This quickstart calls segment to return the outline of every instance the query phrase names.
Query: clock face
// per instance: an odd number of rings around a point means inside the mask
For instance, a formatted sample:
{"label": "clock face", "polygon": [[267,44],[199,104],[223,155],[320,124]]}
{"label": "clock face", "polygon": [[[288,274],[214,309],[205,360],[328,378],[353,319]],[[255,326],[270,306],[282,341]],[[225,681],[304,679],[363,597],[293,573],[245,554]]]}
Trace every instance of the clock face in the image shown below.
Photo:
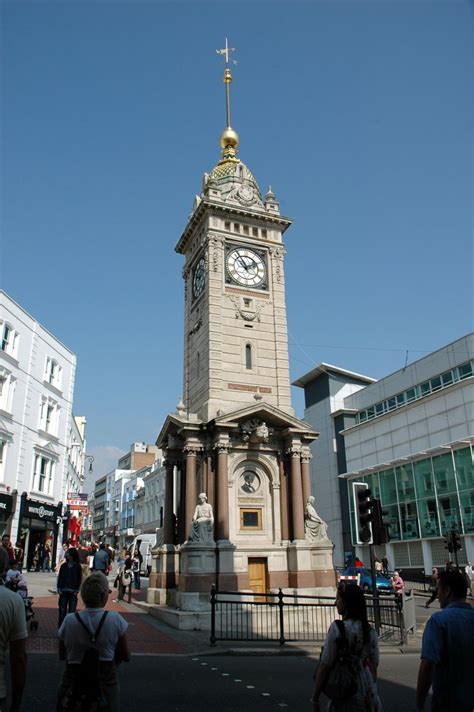
{"label": "clock face", "polygon": [[194,299],[200,296],[204,290],[205,284],[205,262],[202,256],[198,261],[195,267],[193,275],[193,280],[192,287]]}
{"label": "clock face", "polygon": [[266,269],[264,259],[254,251],[243,247],[239,247],[230,250],[227,256],[227,270],[230,277],[237,284],[249,287],[259,287],[264,281],[266,274]]}

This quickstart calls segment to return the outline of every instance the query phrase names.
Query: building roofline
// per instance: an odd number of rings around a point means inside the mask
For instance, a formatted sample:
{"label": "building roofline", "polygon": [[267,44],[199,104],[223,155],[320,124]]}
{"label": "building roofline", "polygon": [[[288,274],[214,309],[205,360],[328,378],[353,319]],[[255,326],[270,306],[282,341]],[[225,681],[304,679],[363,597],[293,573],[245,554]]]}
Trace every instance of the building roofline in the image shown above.
{"label": "building roofline", "polygon": [[302,388],[318,376],[325,373],[332,373],[352,378],[366,384],[372,384],[378,380],[346,369],[345,369],[323,362],[321,362],[318,366],[292,382],[292,386],[297,386]]}
{"label": "building roofline", "polygon": [[3,295],[24,313],[28,317],[41,327],[41,329],[45,332],[50,336],[67,351],[74,357],[76,358],[76,354],[59,339],[37,319],[2,289],[0,287],[0,295]]}

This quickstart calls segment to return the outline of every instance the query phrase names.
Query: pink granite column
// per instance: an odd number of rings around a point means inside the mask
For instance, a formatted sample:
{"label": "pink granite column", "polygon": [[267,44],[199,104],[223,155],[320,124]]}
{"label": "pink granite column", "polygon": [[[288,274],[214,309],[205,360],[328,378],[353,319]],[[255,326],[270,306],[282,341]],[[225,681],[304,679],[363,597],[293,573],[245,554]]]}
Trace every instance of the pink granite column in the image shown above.
{"label": "pink granite column", "polygon": [[301,472],[300,449],[291,448],[289,452],[291,460],[291,499],[293,526],[293,540],[304,539],[304,514]]}
{"label": "pink granite column", "polygon": [[305,508],[307,500],[311,493],[310,463],[311,453],[308,451],[303,451],[301,457],[302,490],[303,494],[303,504]]}
{"label": "pink granite column", "polygon": [[186,459],[186,474],[185,497],[185,510],[184,533],[185,540],[187,538],[189,527],[192,520],[197,502],[196,462],[197,454],[197,449],[190,446],[184,448]]}
{"label": "pink granite column", "polygon": [[174,527],[173,504],[174,495],[173,488],[173,476],[174,464],[171,460],[166,460],[165,465],[166,469],[165,488],[164,516],[163,527],[163,544],[174,544]]}
{"label": "pink granite column", "polygon": [[217,521],[216,519],[217,540],[229,540],[229,514],[228,491],[228,449],[227,445],[217,445],[217,476],[216,480],[217,490]]}

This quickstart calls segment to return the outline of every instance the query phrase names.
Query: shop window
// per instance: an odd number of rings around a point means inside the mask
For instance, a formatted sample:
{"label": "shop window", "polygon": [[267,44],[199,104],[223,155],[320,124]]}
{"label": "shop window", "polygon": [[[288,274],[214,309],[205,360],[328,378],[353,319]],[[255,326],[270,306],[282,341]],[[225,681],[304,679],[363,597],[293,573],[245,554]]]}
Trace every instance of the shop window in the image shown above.
{"label": "shop window", "polygon": [[381,498],[383,506],[397,503],[397,495],[395,481],[395,475],[393,469],[389,469],[381,472],[380,475],[380,480]]}
{"label": "shop window", "polygon": [[440,535],[438,518],[437,513],[436,500],[434,499],[424,499],[418,501],[418,507],[421,530],[422,537],[434,537]]}
{"label": "shop window", "polygon": [[409,464],[396,467],[395,470],[398,494],[398,498],[400,502],[415,500],[415,489],[412,465],[410,462]]}
{"label": "shop window", "polygon": [[461,493],[459,497],[461,505],[461,514],[465,533],[474,533],[474,492],[473,491],[469,492]]}
{"label": "shop window", "polygon": [[435,492],[434,485],[434,478],[432,470],[431,460],[428,459],[418,461],[413,464],[415,479],[417,494],[418,498],[424,498],[434,496]]}
{"label": "shop window", "polygon": [[456,486],[454,474],[453,460],[450,453],[431,458],[435,478],[438,497],[442,494],[456,492]]}
{"label": "shop window", "polygon": [[262,510],[259,508],[240,508],[240,528],[247,530],[262,530]]}
{"label": "shop window", "polygon": [[380,488],[379,473],[374,473],[364,478],[368,485],[373,497],[380,499]]}
{"label": "shop window", "polygon": [[416,503],[413,500],[413,502],[400,503],[400,512],[402,536],[403,540],[418,538],[420,537],[419,533],[418,524]]}
{"label": "shop window", "polygon": [[454,458],[458,488],[460,492],[466,490],[474,491],[474,467],[471,453],[471,449],[469,447],[454,451]]}
{"label": "shop window", "polygon": [[458,503],[457,494],[445,497],[438,497],[441,526],[441,533],[443,534],[447,531],[454,529],[460,530],[461,520]]}

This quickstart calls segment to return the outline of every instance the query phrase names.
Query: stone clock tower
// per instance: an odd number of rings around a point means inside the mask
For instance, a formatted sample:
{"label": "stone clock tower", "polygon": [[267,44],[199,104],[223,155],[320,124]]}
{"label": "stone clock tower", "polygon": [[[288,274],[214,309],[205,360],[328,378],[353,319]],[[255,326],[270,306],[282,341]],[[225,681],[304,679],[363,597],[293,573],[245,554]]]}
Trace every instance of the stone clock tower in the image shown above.
{"label": "stone clock tower", "polygon": [[[163,602],[165,590],[176,590],[178,607],[195,609],[204,604],[212,583],[223,589],[264,591],[276,587],[303,589],[333,585],[332,545],[325,535],[325,526],[315,535],[304,512],[310,492],[309,443],[317,437],[308,424],[296,418],[291,406],[285,295],[283,235],[292,221],[281,215],[278,201],[270,188],[263,198],[256,180],[237,154],[239,139],[230,122],[230,50],[219,51],[226,59],[224,78],[226,90],[227,125],[221,137],[222,158],[210,172],[204,174],[201,191],[195,199],[193,209],[175,250],[186,258],[183,271],[185,300],[183,397],[175,414],[168,416],[156,442],[166,453],[166,490],[164,526],[156,551],[156,569],[150,579],[149,602]],[[197,525],[191,528],[199,493],[206,493],[214,519],[201,537]]]}

